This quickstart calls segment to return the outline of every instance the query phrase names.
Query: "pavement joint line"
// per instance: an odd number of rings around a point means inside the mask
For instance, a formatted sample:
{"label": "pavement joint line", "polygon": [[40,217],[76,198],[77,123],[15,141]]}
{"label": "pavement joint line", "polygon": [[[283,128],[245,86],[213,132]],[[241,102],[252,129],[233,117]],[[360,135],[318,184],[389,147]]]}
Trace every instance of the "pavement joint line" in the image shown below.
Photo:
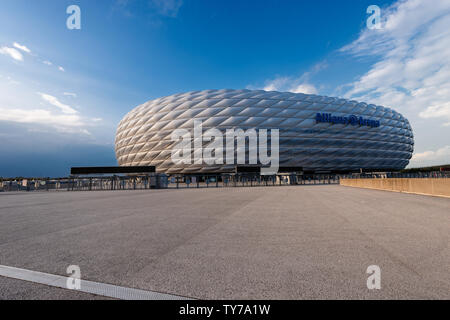
{"label": "pavement joint line", "polygon": [[72,291],[82,292],[106,297],[124,300],[191,300],[193,299],[180,296],[126,287],[85,280],[81,279],[80,282],[80,289],[67,289],[67,283],[68,277],[56,275],[30,270],[7,266],[0,265],[0,276],[15,279],[31,282],[64,289]]}

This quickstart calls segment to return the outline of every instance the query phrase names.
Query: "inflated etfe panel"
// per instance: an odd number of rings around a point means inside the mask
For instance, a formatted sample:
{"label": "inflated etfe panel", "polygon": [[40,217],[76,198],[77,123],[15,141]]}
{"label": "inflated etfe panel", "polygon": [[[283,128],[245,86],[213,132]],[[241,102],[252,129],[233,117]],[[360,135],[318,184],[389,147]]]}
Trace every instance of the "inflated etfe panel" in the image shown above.
{"label": "inflated etfe panel", "polygon": [[208,90],[178,94],[153,100],[137,107],[128,113],[120,123],[117,130],[115,147],[118,164],[124,166],[156,166],[157,172],[178,173],[215,172],[229,172],[235,165],[229,163],[209,165],[192,163],[174,164],[171,155],[179,141],[172,141],[172,133],[177,129],[185,129],[191,132],[193,140],[194,120],[202,121],[203,131],[213,128],[218,129],[225,134],[227,129],[268,129],[269,136],[272,129],[279,129],[279,165],[285,167],[301,167],[306,170],[402,169],[408,164],[413,152],[414,143],[412,130],[408,120],[399,113],[389,108],[337,98],[304,94],[273,92],[258,90]]}

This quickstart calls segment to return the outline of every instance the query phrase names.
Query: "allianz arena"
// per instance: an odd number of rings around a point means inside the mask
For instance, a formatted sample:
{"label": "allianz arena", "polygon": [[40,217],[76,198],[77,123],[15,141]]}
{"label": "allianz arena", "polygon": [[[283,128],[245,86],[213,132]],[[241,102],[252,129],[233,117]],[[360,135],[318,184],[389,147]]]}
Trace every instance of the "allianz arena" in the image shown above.
{"label": "allianz arena", "polygon": [[194,120],[202,120],[204,130],[215,128],[223,131],[235,128],[246,130],[251,129],[279,129],[279,167],[284,168],[300,168],[304,171],[313,172],[347,172],[363,170],[400,170],[407,166],[412,156],[414,144],[412,129],[407,119],[397,112],[385,107],[337,98],[297,93],[279,92],[270,92],[259,90],[205,90],[178,94],[153,100],[137,107],[128,113],[120,123],[117,130],[115,148],[118,163],[122,166],[155,166],[157,172],[172,173],[206,173],[231,172],[237,168],[232,164],[174,164],[171,157],[176,141],[172,141],[172,133],[177,129],[193,130]]}

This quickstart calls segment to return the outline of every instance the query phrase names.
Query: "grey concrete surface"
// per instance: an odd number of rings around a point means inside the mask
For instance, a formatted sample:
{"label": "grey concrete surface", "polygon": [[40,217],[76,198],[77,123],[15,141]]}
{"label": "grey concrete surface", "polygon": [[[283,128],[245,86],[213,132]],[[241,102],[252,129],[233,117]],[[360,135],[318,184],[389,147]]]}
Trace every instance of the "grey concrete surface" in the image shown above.
{"label": "grey concrete surface", "polygon": [[[68,265],[80,265],[82,279],[202,299],[450,299],[450,199],[337,186],[321,185],[284,187],[102,192],[67,192],[0,194],[0,264],[64,276]],[[89,299],[98,297],[0,277],[0,299]],[[367,290],[368,265],[378,265],[381,269],[381,290]]]}

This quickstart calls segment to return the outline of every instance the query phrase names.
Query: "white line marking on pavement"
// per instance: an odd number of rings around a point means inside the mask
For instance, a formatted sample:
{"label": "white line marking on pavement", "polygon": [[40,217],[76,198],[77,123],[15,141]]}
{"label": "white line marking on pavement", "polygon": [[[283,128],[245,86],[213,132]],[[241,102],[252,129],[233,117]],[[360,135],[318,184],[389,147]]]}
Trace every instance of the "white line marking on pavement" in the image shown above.
{"label": "white line marking on pavement", "polygon": [[[81,280],[81,289],[76,291],[107,297],[126,300],[188,300],[189,298],[168,294],[118,286],[85,280]],[[35,271],[12,267],[0,265],[0,276],[27,281],[65,289],[67,290],[67,277],[45,273]]]}

